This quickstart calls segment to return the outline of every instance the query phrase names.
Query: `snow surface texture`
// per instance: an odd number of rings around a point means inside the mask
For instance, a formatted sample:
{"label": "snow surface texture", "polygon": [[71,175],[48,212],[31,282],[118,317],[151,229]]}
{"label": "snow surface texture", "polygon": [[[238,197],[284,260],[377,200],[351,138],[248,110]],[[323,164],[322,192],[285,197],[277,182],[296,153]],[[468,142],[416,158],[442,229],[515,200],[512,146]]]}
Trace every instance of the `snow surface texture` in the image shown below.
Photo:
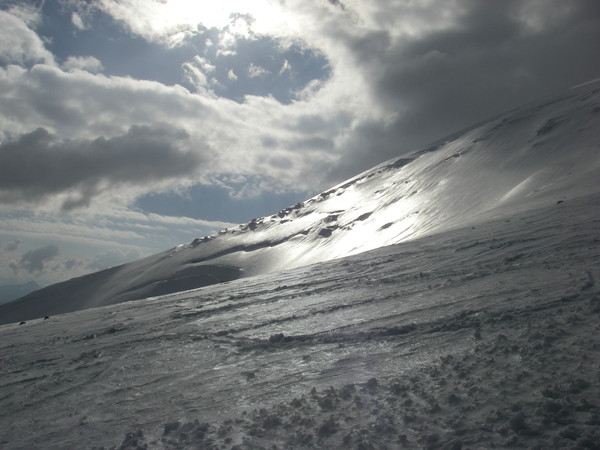
{"label": "snow surface texture", "polygon": [[600,190],[600,82],[593,82],[548,99],[536,102],[454,135],[410,156],[389,161],[359,175],[313,198],[272,215],[251,222],[138,261],[48,287],[0,308],[0,323],[8,323],[175,292],[239,278],[283,270],[351,255],[431,234],[454,229],[536,206],[549,205]]}
{"label": "snow surface texture", "polygon": [[597,448],[600,441],[600,286],[600,193],[513,214],[338,260],[146,300],[134,301],[0,327],[0,447],[8,449],[63,448],[283,448],[433,448]]}

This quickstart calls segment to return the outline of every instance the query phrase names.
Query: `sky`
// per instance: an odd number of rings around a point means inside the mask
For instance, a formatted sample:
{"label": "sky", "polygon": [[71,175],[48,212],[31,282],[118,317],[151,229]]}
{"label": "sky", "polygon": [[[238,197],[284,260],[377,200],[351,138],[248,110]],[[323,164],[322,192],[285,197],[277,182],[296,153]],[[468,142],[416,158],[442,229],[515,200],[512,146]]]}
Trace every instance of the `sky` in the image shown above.
{"label": "sky", "polygon": [[387,159],[410,153],[446,135],[533,100],[600,77],[600,2],[593,0],[256,0],[187,1],[175,0],[0,0],[0,285],[33,281],[46,285],[144,257],[295,204]]}

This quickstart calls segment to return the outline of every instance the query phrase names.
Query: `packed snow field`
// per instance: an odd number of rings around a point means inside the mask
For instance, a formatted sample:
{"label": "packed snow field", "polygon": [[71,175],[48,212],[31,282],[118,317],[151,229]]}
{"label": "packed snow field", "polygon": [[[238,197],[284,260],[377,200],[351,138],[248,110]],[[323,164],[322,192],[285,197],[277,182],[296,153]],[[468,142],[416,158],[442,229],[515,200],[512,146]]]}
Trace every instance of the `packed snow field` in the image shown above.
{"label": "packed snow field", "polygon": [[488,221],[342,259],[149,299],[1,326],[0,447],[10,449],[57,448],[345,448],[598,448],[600,437],[600,288],[600,193],[557,201],[537,209],[523,209]]}

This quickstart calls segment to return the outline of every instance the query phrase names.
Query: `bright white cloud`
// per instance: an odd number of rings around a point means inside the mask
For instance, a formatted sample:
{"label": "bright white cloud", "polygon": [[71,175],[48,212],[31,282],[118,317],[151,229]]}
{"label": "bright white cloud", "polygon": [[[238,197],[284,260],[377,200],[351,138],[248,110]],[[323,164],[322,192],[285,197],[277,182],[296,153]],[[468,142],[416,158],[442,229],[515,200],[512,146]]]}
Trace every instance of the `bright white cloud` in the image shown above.
{"label": "bright white cloud", "polygon": [[54,64],[54,58],[52,54],[46,50],[42,41],[39,37],[33,30],[29,28],[23,18],[4,11],[0,10],[0,30],[2,30],[2,36],[0,40],[0,63],[9,64],[29,64],[38,62],[42,62],[48,64]]}
{"label": "bright white cloud", "polygon": [[248,71],[248,76],[249,78],[253,78],[262,77],[268,75],[270,72],[266,69],[260,66],[254,65],[256,64],[251,64],[248,68],[247,73]]}
{"label": "bright white cloud", "polygon": [[185,78],[191,85],[195,87],[196,91],[203,91],[209,84],[208,74],[214,72],[216,68],[215,65],[211,64],[209,60],[203,57],[196,55],[194,59],[183,64],[182,67],[185,73]]}
{"label": "bright white cloud", "polygon": [[104,68],[101,62],[96,58],[92,56],[82,57],[77,57],[69,56],[62,65],[63,69],[67,71],[72,71],[77,69],[87,71],[91,73],[97,73],[102,72]]}
{"label": "bright white cloud", "polygon": [[87,29],[88,27],[84,22],[82,18],[77,12],[73,12],[71,16],[71,21],[76,28],[81,31]]}
{"label": "bright white cloud", "polygon": [[279,70],[279,75],[280,75],[286,72],[291,72],[291,66],[288,60],[286,59],[282,65],[280,71]]}
{"label": "bright white cloud", "polygon": [[149,40],[160,41],[173,45],[181,42],[181,34],[193,34],[199,24],[207,28],[226,29],[231,33],[247,35],[250,31],[242,16],[252,16],[252,30],[257,33],[264,34],[275,33],[286,28],[290,17],[278,2],[266,0],[255,0],[251,2],[243,0],[222,0],[218,2],[191,2],[187,0],[151,1],[141,0],[104,0],[98,3],[98,7],[118,20],[122,21],[132,32]]}
{"label": "bright white cloud", "polygon": [[29,28],[34,29],[41,23],[42,19],[41,12],[41,8],[37,7],[38,6],[28,4],[24,2],[19,3],[15,3],[8,8],[7,11],[9,13],[23,21]]}
{"label": "bright white cloud", "polygon": [[[239,173],[279,180],[279,188],[298,189],[323,185],[322,173],[314,170],[320,164],[334,160],[333,147],[309,149],[301,156],[293,156],[292,148],[297,148],[312,137],[332,141],[339,138],[339,128],[313,130],[295,127],[305,115],[323,116],[322,123],[332,123],[339,118],[344,118],[338,125],[348,121],[361,97],[350,90],[341,92],[334,84],[323,85],[313,96],[290,105],[283,105],[274,99],[249,96],[243,104],[200,92],[195,95],[178,86],[167,87],[159,83],[92,74],[84,71],[64,72],[57,68],[39,65],[29,69],[10,67],[0,71],[0,87],[4,94],[0,99],[0,109],[12,111],[11,118],[0,114],[0,127],[7,136],[18,137],[41,127],[65,139],[93,140],[102,135],[107,139],[126,133],[128,128],[137,124],[165,124],[185,130],[189,135],[186,145],[187,152],[201,152],[204,162],[197,176],[212,173]],[[267,163],[278,154],[292,156],[296,164],[285,169]],[[276,139],[285,145],[274,147],[264,147],[263,142],[266,135],[276,135]],[[203,71],[195,66],[198,81]],[[158,183],[150,183],[147,188],[158,188]],[[44,88],[53,85],[51,91]]]}

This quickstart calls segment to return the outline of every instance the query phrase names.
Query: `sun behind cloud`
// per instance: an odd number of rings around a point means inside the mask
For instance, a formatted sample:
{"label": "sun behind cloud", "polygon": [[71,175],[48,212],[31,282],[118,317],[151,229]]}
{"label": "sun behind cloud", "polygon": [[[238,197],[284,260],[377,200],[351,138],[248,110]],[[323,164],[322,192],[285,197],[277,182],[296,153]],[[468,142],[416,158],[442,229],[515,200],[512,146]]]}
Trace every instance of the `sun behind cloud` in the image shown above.
{"label": "sun behind cloud", "polygon": [[289,29],[295,19],[276,3],[266,0],[258,0],[250,2],[239,0],[223,0],[219,2],[191,2],[187,0],[127,0],[123,1],[107,0],[99,5],[105,12],[127,24],[134,33],[157,40],[163,40],[171,45],[179,45],[186,37],[195,32],[199,26],[223,30],[227,28],[232,29],[243,37],[247,37],[248,30],[243,27],[236,26],[236,17],[245,17],[252,27],[252,32],[259,34],[280,34],[282,30]]}

